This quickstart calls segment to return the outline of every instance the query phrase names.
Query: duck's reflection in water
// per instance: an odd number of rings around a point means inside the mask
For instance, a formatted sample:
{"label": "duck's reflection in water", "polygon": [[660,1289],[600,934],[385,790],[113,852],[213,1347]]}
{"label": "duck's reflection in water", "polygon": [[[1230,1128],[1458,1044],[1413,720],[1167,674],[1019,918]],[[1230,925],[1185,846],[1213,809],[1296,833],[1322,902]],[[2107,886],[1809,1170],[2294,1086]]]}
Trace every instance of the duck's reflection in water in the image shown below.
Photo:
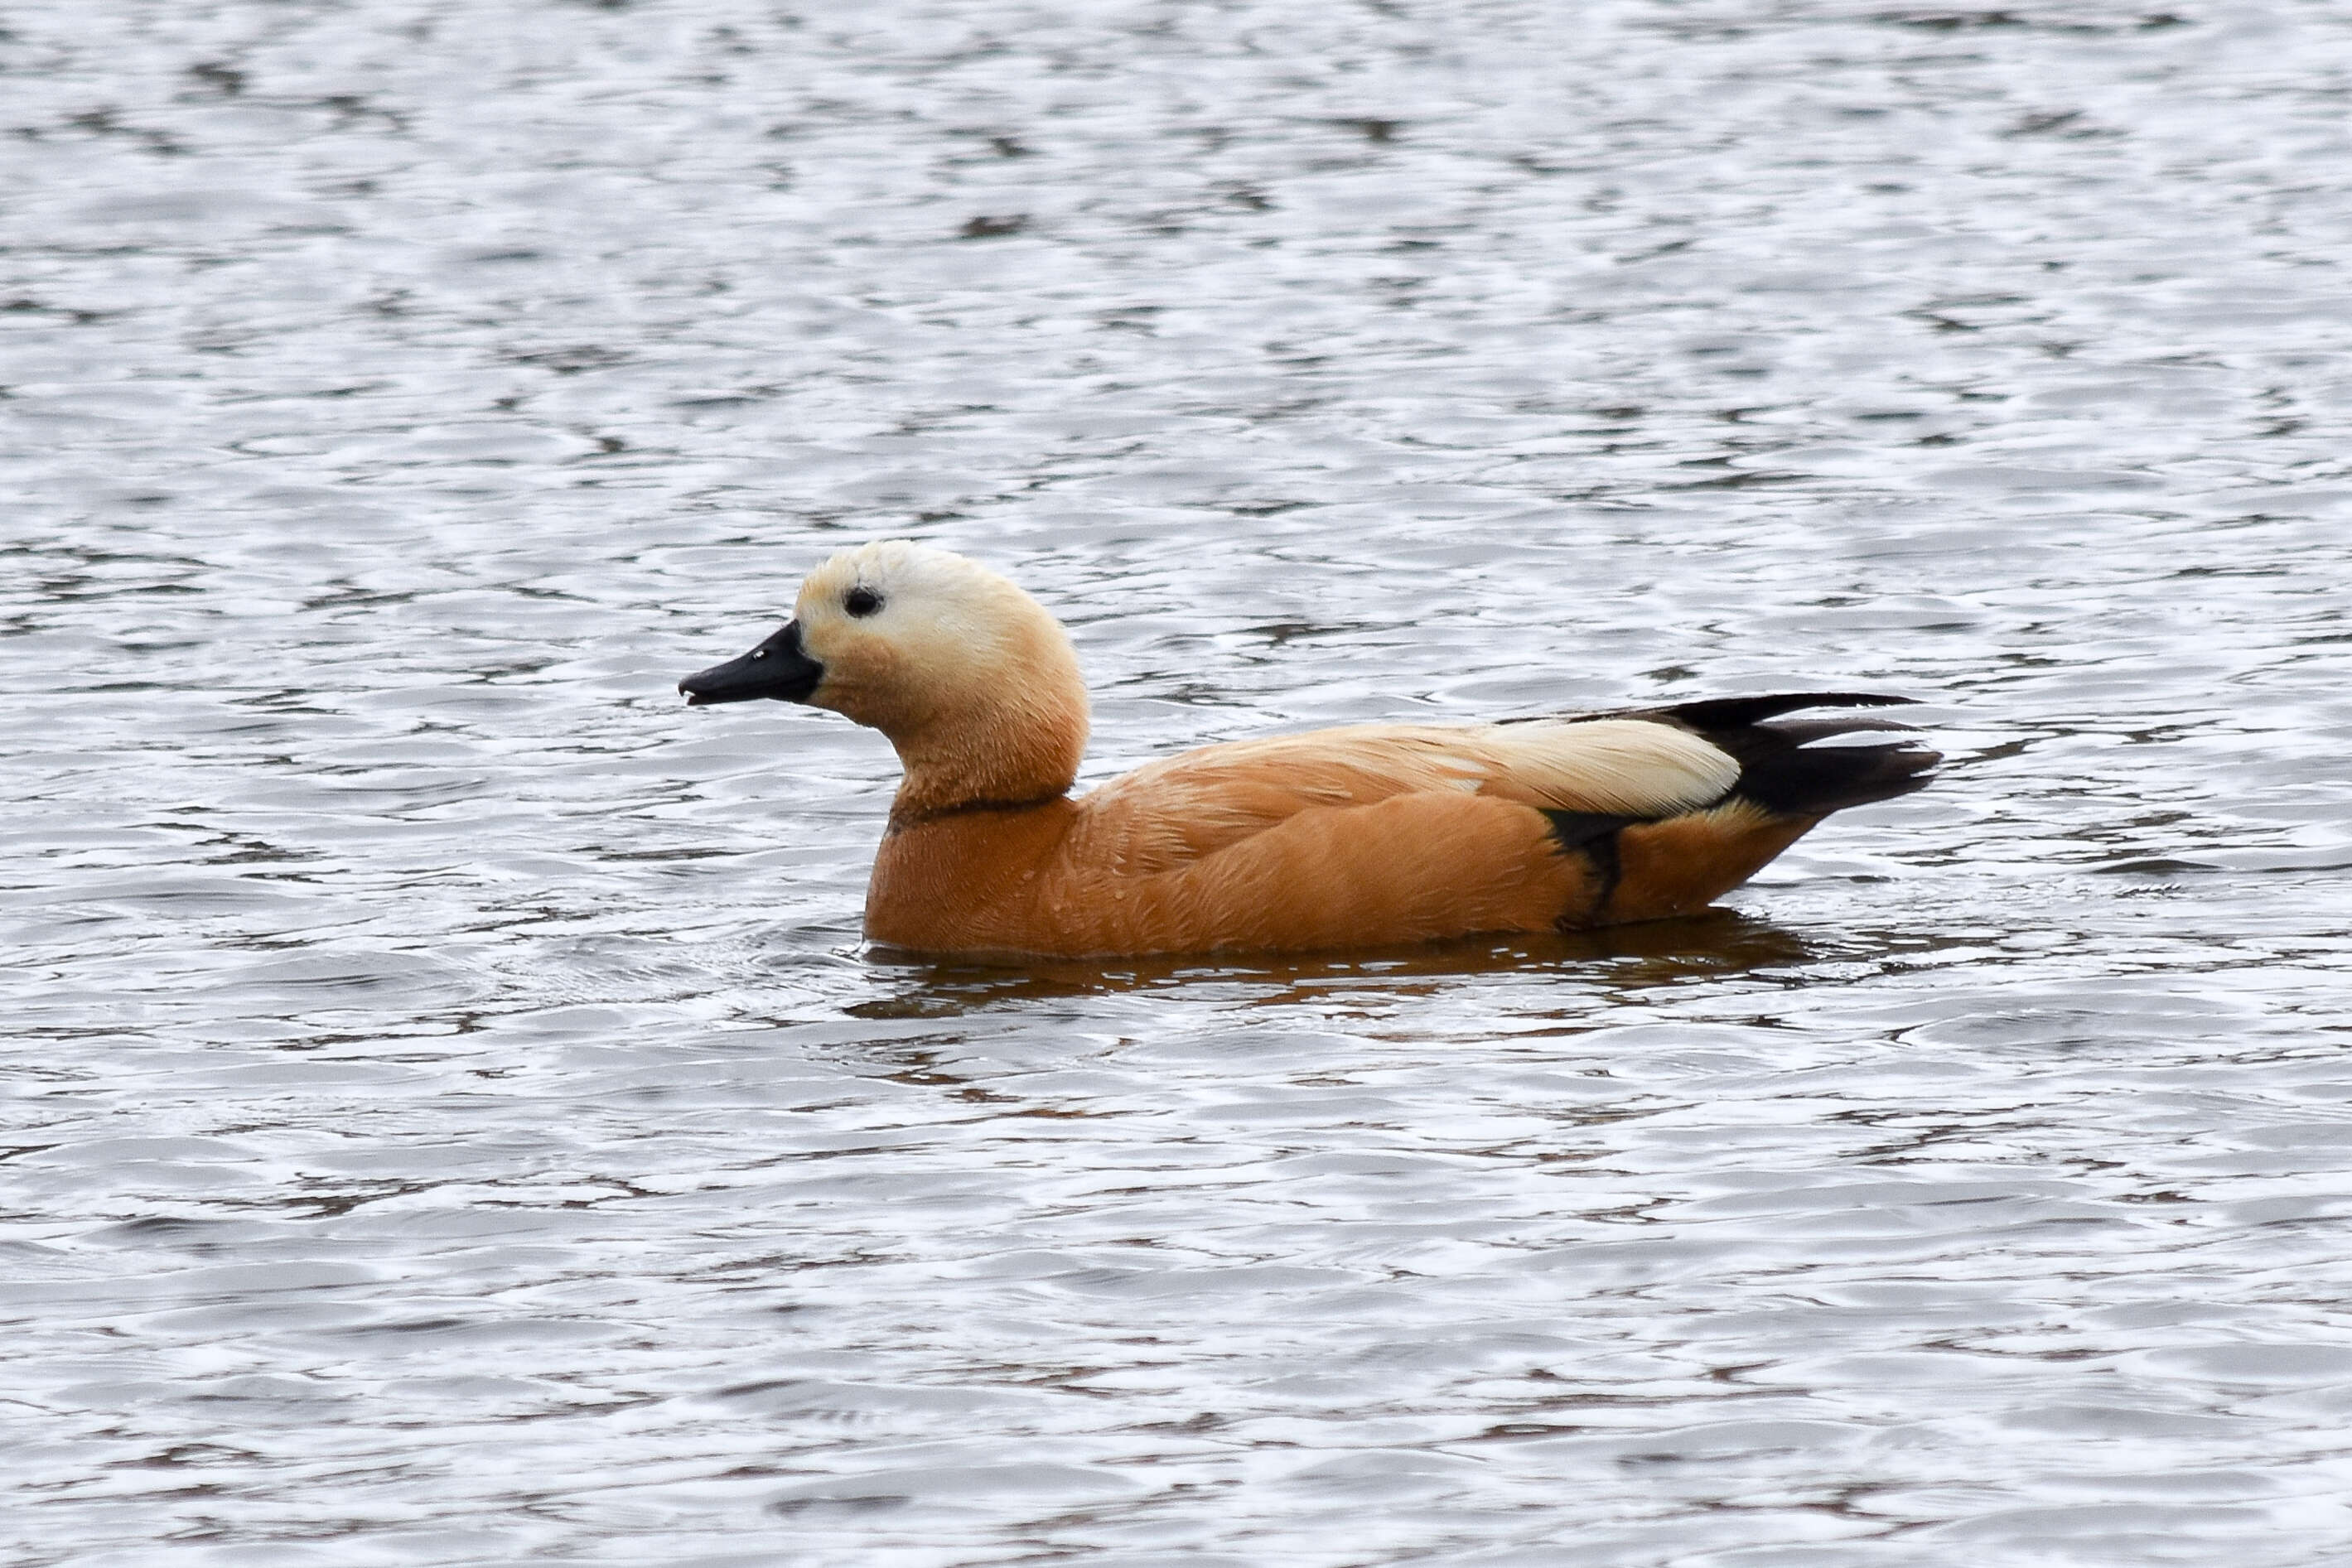
{"label": "duck's reflection in water", "polygon": [[1637,989],[1861,956],[1868,940],[1844,933],[1832,942],[1728,910],[1717,909],[1689,917],[1561,935],[1475,938],[1402,948],[1289,956],[1202,955],[1117,959],[936,959],[877,946],[866,956],[887,992],[845,1007],[849,1016],[875,1019],[944,1018],[1076,998],[1214,987],[1232,999],[1267,1004],[1308,1003],[1337,991],[1426,995],[1466,979],[1555,977],[1590,992]]}

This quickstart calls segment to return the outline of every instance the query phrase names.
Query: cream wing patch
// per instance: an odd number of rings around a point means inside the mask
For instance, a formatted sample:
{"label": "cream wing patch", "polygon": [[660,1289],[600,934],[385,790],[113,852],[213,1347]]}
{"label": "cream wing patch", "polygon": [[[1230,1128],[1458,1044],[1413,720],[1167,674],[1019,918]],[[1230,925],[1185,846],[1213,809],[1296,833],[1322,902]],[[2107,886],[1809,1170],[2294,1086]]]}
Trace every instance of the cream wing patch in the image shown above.
{"label": "cream wing patch", "polygon": [[1488,727],[1477,731],[1481,752],[1497,764],[1497,776],[1484,792],[1518,797],[1523,789],[1549,806],[1617,815],[1657,817],[1709,805],[1728,792],[1742,771],[1737,759],[1698,737],[1664,725],[1636,719],[1602,719],[1557,724],[1539,723]]}

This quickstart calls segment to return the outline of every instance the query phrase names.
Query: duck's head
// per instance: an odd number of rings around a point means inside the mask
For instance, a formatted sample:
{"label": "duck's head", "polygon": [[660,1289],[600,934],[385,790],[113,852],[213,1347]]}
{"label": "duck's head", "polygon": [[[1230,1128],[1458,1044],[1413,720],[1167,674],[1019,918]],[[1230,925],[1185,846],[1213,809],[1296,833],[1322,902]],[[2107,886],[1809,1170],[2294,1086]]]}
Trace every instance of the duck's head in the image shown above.
{"label": "duck's head", "polygon": [[978,800],[1023,800],[1066,790],[1074,778],[1087,733],[1087,698],[1074,652],[1060,624],[1017,585],[959,555],[905,540],[887,540],[839,552],[810,575],[800,589],[793,620],[749,653],[685,678],[678,688],[694,706],[770,697],[826,708],[880,730],[893,741],[908,771],[908,789]]}

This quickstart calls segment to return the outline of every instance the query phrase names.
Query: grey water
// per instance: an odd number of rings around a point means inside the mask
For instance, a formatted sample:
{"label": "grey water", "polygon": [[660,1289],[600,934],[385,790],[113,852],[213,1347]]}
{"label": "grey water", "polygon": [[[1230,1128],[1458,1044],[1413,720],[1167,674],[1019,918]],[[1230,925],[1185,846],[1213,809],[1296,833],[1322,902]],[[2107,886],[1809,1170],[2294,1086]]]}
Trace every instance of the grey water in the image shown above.
{"label": "grey water", "polygon": [[[1727,1568],[2352,1563],[2352,13],[2333,0],[866,1],[26,0],[0,15],[0,723],[2,1556],[25,1564],[1548,1564]],[[1591,937],[1324,956],[977,968],[865,948],[858,905],[895,768],[879,737],[805,709],[685,710],[673,683],[772,631],[803,570],[842,544],[898,534],[965,549],[1020,580],[1071,624],[1098,704],[1089,779],[1186,746],[1341,720],[1481,717],[1811,685],[1906,693],[1952,761],[1934,789],[1836,818],[1707,917]]]}

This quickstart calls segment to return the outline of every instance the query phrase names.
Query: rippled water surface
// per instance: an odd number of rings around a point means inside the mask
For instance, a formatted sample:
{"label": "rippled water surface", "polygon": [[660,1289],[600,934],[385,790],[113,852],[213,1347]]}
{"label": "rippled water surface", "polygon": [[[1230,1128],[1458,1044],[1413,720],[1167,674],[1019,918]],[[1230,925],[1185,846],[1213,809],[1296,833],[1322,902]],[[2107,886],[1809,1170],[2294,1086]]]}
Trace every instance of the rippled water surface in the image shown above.
{"label": "rippled water surface", "polygon": [[[47,1563],[1587,1564],[1731,1568],[2352,1563],[2352,14],[2333,0],[1473,4],[679,0],[30,4],[0,19],[0,337],[7,1020],[0,1384],[12,1560]],[[1021,579],[1070,622],[1098,695],[1094,779],[1181,746],[1336,720],[1518,713],[1818,684],[1915,694],[1954,764],[1930,792],[1839,817],[1709,917],[1593,938],[1265,963],[935,967],[860,946],[857,909],[895,767],[876,736],[782,706],[687,712],[672,683],[764,635],[823,553],[889,533],[966,549]]]}

